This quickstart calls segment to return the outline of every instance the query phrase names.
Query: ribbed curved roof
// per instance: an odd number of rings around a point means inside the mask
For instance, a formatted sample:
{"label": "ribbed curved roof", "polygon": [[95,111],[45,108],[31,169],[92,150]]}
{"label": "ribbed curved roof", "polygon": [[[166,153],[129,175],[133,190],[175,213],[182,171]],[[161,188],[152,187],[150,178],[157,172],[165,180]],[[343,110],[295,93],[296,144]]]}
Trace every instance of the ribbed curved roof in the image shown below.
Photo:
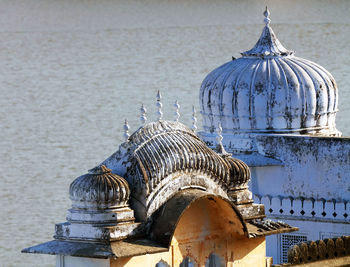
{"label": "ribbed curved roof", "polygon": [[129,137],[128,141],[122,145],[120,150],[102,163],[110,167],[113,171],[126,178],[133,190],[137,191],[137,187],[145,187],[148,195],[164,179],[170,175],[178,173],[198,173],[203,174],[210,177],[225,190],[237,186],[241,185],[240,180],[245,181],[250,178],[249,167],[241,161],[234,159],[228,159],[227,156],[221,156],[212,150],[190,129],[178,122],[160,120],[160,121],[149,123],[139,129]]}
{"label": "ribbed curved roof", "polygon": [[242,57],[228,62],[209,73],[202,83],[200,91],[200,98],[201,112],[203,116],[203,124],[205,131],[212,132],[220,122],[224,133],[246,132],[251,133],[297,133],[322,134],[339,134],[335,127],[335,118],[337,110],[338,98],[337,87],[334,79],[330,73],[316,63],[294,56],[294,52],[284,48],[275,35],[269,24],[268,12],[265,19],[266,24],[259,40],[252,49],[242,53]]}
{"label": "ribbed curved roof", "polygon": [[212,150],[189,129],[180,123],[165,121],[157,121],[149,124],[141,128],[129,137],[129,143],[133,146],[137,144],[133,154],[137,162],[137,166],[144,179],[148,184],[150,191],[155,187],[160,180],[173,173],[180,172],[184,172],[199,171],[211,176],[219,182],[225,184],[226,178],[230,176],[230,168],[222,157],[221,157]]}

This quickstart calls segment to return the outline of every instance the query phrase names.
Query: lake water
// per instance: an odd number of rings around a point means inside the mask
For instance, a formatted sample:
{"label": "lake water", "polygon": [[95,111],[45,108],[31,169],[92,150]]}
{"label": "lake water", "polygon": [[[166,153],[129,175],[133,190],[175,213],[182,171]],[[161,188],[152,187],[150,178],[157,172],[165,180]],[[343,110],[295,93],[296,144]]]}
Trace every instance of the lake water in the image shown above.
{"label": "lake water", "polygon": [[273,30],[286,48],[296,50],[296,55],[316,62],[328,69],[336,79],[340,94],[337,127],[345,135],[350,135],[350,15],[350,2],[329,0],[297,1],[198,1],[111,1],[104,0],[48,1],[35,0],[11,1],[2,0],[0,4],[0,71],[1,96],[0,101],[0,122],[1,128],[0,151],[1,176],[0,185],[1,213],[0,240],[0,266],[54,266],[55,256],[20,254],[22,248],[51,240],[54,232],[54,224],[65,221],[66,209],[70,207],[68,192],[70,182],[76,177],[84,173],[114,152],[122,141],[123,118],[128,118],[132,132],[139,127],[139,108],[142,102],[147,106],[149,119],[155,119],[155,96],[158,89],[162,91],[165,119],[173,119],[173,102],[178,99],[181,106],[182,121],[189,125],[191,120],[191,108],[194,104],[198,108],[198,93],[201,82],[209,71],[252,47],[259,37],[264,24],[262,13],[266,4],[270,7]]}

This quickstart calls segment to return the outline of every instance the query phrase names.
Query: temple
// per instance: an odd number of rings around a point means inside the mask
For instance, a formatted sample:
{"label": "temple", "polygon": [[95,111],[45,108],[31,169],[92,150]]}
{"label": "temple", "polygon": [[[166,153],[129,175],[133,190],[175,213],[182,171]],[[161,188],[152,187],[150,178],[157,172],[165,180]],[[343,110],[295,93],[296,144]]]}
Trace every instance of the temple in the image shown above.
{"label": "temple", "polygon": [[329,72],[315,63],[294,56],[294,52],[283,47],[270,26],[269,10],[265,9],[265,25],[261,37],[252,49],[242,53],[242,57],[228,62],[209,73],[202,83],[199,96],[204,128],[197,132],[196,112],[193,108],[191,129],[180,122],[179,103],[175,102],[175,120],[164,120],[160,91],[157,95],[157,121],[147,122],[145,106],[141,107],[141,127],[130,135],[127,120],[124,125],[124,141],[116,152],[86,173],[72,181],[69,190],[72,206],[67,212],[67,221],[56,225],[53,240],[22,250],[27,253],[56,254],[57,266],[184,266],[272,266],[272,258],[274,264],[313,266],[344,266],[350,263],[350,236],[349,208],[350,138],[342,138],[335,124],[338,94],[335,80]]}

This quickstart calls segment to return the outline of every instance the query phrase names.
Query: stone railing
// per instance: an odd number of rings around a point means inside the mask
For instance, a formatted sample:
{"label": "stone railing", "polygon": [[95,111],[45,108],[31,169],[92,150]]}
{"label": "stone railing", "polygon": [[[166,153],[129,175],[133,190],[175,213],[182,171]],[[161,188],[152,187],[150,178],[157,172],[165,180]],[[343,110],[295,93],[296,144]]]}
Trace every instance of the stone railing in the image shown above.
{"label": "stone railing", "polygon": [[335,220],[350,221],[350,203],[343,201],[330,200],[322,199],[304,198],[284,197],[280,196],[274,197],[268,195],[262,196],[254,194],[254,202],[257,203],[264,204],[265,208],[265,215],[282,216],[302,217],[306,218],[329,219]]}

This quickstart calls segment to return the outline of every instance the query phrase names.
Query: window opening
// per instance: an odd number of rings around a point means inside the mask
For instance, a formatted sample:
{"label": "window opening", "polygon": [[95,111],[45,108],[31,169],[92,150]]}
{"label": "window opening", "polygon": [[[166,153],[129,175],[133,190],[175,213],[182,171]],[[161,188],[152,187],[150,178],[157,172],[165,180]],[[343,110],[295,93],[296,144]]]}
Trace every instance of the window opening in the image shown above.
{"label": "window opening", "polygon": [[282,234],[281,237],[281,263],[287,263],[288,261],[288,251],[289,247],[290,247],[297,244],[301,242],[306,242],[307,240],[307,236],[305,235],[292,235]]}

